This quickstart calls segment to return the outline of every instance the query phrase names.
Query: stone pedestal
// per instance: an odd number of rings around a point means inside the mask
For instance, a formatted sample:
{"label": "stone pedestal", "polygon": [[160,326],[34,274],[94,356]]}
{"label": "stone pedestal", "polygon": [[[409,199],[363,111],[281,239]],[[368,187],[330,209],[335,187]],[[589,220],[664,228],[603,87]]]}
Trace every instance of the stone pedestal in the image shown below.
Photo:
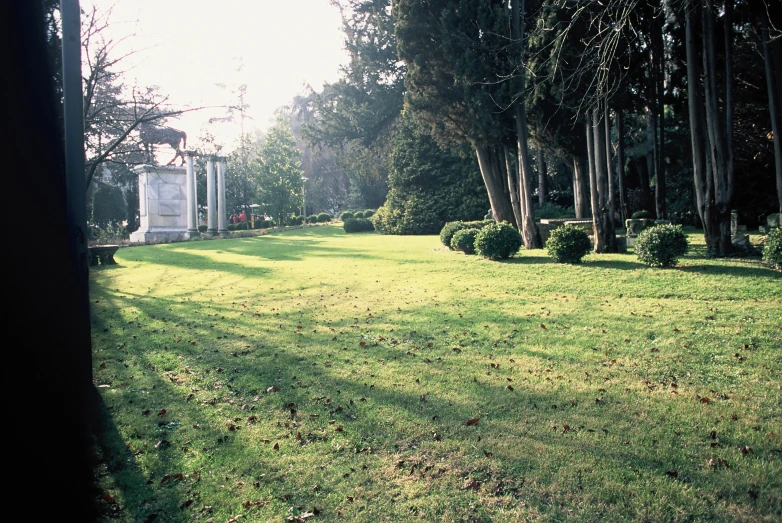
{"label": "stone pedestal", "polygon": [[129,236],[131,243],[147,244],[158,243],[164,243],[189,239],[187,216],[187,191],[186,172],[185,167],[153,165],[139,165],[132,170],[138,175],[139,187],[139,202],[140,228]]}

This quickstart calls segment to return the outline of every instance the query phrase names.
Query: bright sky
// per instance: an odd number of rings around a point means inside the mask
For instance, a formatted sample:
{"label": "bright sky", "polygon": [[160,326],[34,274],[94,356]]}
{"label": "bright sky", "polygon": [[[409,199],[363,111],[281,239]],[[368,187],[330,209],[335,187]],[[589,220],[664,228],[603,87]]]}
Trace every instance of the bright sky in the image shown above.
{"label": "bright sky", "polygon": [[[340,66],[347,63],[348,56],[344,50],[339,10],[327,0],[221,0],[210,2],[195,0],[91,0],[103,10],[113,6],[111,32],[115,40],[131,34],[121,45],[131,47],[138,52],[121,63],[126,73],[126,85],[157,85],[176,107],[193,107],[238,104],[238,86],[247,85],[244,103],[249,105],[244,132],[267,129],[276,109],[291,102],[294,96],[307,93],[307,84],[319,92],[325,82],[335,82],[339,77]],[[225,145],[224,153],[232,149],[240,134],[238,117],[236,123],[208,123],[209,118],[226,116],[226,109],[211,109],[183,114],[178,120],[169,120],[169,125],[187,132],[189,146],[206,128]],[[82,0],[82,8],[89,8],[90,0]]]}

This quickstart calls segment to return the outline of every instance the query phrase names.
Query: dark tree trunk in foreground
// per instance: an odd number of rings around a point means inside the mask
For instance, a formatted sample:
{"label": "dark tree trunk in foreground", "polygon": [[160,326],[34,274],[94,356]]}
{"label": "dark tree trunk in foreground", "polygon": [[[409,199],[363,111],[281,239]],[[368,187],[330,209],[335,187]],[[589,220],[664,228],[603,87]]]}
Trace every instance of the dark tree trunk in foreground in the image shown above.
{"label": "dark tree trunk in foreground", "polygon": [[711,246],[716,256],[724,256],[733,253],[735,249],[731,241],[730,223],[734,184],[732,144],[732,66],[732,0],[726,0],[725,22],[727,29],[725,67],[725,84],[723,113],[720,111],[718,102],[720,98],[716,74],[717,62],[715,55],[715,16],[708,4],[702,9],[703,17],[703,39],[705,102],[705,108],[708,142],[708,150],[714,183],[715,217],[718,230],[717,245]]}
{"label": "dark tree trunk in foreground", "polygon": [[[58,98],[53,73],[47,69],[45,17],[40,1],[3,2],[0,19],[12,44],[4,47],[4,70],[12,72],[13,80],[5,83],[7,103],[4,112],[4,125],[13,131],[4,137],[4,146],[18,159],[6,190],[11,194],[34,194],[34,203],[26,198],[7,198],[9,216],[19,217],[29,214],[31,207],[46,209],[46,248],[31,256],[18,251],[6,257],[6,276],[5,343],[7,350],[5,365],[22,394],[6,404],[7,427],[6,444],[21,461],[14,467],[10,498],[14,506],[27,508],[31,519],[39,521],[98,521],[95,486],[93,479],[92,427],[96,392],[91,379],[92,361],[85,239],[72,234],[77,229],[74,214],[84,213],[84,170],[71,186],[76,188],[75,200],[69,196]],[[39,423],[15,424],[14,420],[30,420],[34,408],[42,408],[45,413]],[[63,19],[72,20],[71,14],[78,13],[78,4],[71,3]],[[76,32],[75,42],[77,47],[79,26],[77,21],[65,34]],[[73,208],[80,196],[82,208]],[[104,404],[101,414],[108,412]]]}
{"label": "dark tree trunk in foreground", "polygon": [[702,100],[700,89],[700,71],[696,48],[695,27],[693,17],[696,21],[699,14],[697,6],[691,11],[686,9],[685,16],[688,95],[688,103],[694,182],[698,211],[704,230],[704,237],[708,246],[716,245],[717,235],[714,225],[714,200],[712,184],[710,182],[710,174],[707,169],[705,145],[704,141],[705,129]]}
{"label": "dark tree trunk in foreground", "polygon": [[782,129],[782,116],[780,116],[780,92],[782,80],[780,78],[782,71],[775,69],[772,54],[772,46],[779,48],[782,44],[778,38],[773,43],[769,42],[769,26],[766,13],[762,13],[760,17],[761,21],[761,35],[765,69],[769,109],[774,139],[774,147],[776,182],[778,198],[778,212],[782,213],[782,138],[779,133]]}

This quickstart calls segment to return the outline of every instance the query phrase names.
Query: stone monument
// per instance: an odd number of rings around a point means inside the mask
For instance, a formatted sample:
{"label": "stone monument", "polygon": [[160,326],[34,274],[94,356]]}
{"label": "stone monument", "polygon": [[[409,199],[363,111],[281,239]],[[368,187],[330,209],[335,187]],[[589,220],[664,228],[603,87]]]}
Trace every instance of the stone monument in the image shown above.
{"label": "stone monument", "polygon": [[185,167],[154,165],[147,164],[134,167],[133,171],[138,175],[140,228],[130,235],[130,242],[139,244],[162,243],[189,239],[191,234],[188,228],[188,187]]}

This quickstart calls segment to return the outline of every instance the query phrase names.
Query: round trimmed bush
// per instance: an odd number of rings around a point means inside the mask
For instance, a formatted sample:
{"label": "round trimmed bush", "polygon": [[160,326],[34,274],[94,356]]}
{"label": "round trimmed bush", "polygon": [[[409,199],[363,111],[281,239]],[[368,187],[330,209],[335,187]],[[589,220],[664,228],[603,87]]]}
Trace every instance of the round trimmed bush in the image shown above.
{"label": "round trimmed bush", "polygon": [[[227,230],[230,231],[235,231],[236,229],[236,224],[228,224],[227,226]],[[206,229],[203,231],[206,232]],[[205,225],[204,227],[206,227]]]}
{"label": "round trimmed bush", "polygon": [[357,211],[353,213],[353,217],[356,218],[366,218],[364,211]]}
{"label": "round trimmed bush", "polygon": [[375,213],[375,211],[373,210],[365,210],[363,213],[363,217],[369,219],[367,218],[371,218]]}
{"label": "round trimmed bush", "polygon": [[644,210],[640,210],[635,212],[631,215],[631,219],[651,219],[652,217],[651,213],[648,211]]}
{"label": "round trimmed bush", "polygon": [[456,231],[451,240],[450,249],[463,252],[468,255],[475,254],[475,238],[479,231],[477,228],[467,228]]}
{"label": "round trimmed bush", "polygon": [[343,222],[348,219],[354,218],[355,217],[354,213],[353,213],[349,211],[344,211],[339,215],[339,219],[343,221]]}
{"label": "round trimmed bush", "polygon": [[549,238],[546,243],[546,248],[550,256],[558,263],[565,263],[576,264],[581,263],[582,259],[591,249],[591,245],[588,235],[582,228],[570,225],[566,225],[552,230]]}
{"label": "round trimmed bush", "polygon": [[457,231],[469,228],[479,229],[479,230],[491,224],[495,224],[494,220],[488,219],[490,220],[470,221],[459,221],[447,222],[440,232],[440,239],[443,244],[450,249],[452,249],[451,243],[453,236]]}
{"label": "round trimmed bush", "polygon": [[330,214],[323,212],[324,213],[320,213],[317,215],[317,219],[318,223],[325,223],[330,222],[332,218]]}
{"label": "round trimmed bush", "polygon": [[318,219],[317,215],[315,215],[314,214],[306,217],[306,222],[309,223],[317,223],[317,219]]}
{"label": "round trimmed bush", "polygon": [[343,226],[344,231],[347,233],[374,231],[374,226],[370,220],[363,218],[351,218],[344,221]]}
{"label": "round trimmed bush", "polygon": [[679,258],[687,252],[688,246],[688,241],[680,225],[662,224],[645,229],[639,234],[634,245],[635,253],[640,261],[653,267],[671,267],[675,266]]}
{"label": "round trimmed bush", "polygon": [[451,247],[451,241],[453,236],[456,232],[465,228],[465,222],[461,221],[455,221],[451,222],[447,222],[441,230],[440,235],[440,239],[443,244],[450,249]]}
{"label": "round trimmed bush", "polygon": [[484,257],[492,260],[505,259],[517,253],[520,249],[522,245],[522,237],[518,230],[506,222],[492,223],[482,228],[476,236],[475,241],[475,249],[478,254]]}
{"label": "round trimmed bush", "polygon": [[778,270],[782,270],[782,228],[777,227],[771,230],[765,239],[765,243],[762,258],[765,263]]}

